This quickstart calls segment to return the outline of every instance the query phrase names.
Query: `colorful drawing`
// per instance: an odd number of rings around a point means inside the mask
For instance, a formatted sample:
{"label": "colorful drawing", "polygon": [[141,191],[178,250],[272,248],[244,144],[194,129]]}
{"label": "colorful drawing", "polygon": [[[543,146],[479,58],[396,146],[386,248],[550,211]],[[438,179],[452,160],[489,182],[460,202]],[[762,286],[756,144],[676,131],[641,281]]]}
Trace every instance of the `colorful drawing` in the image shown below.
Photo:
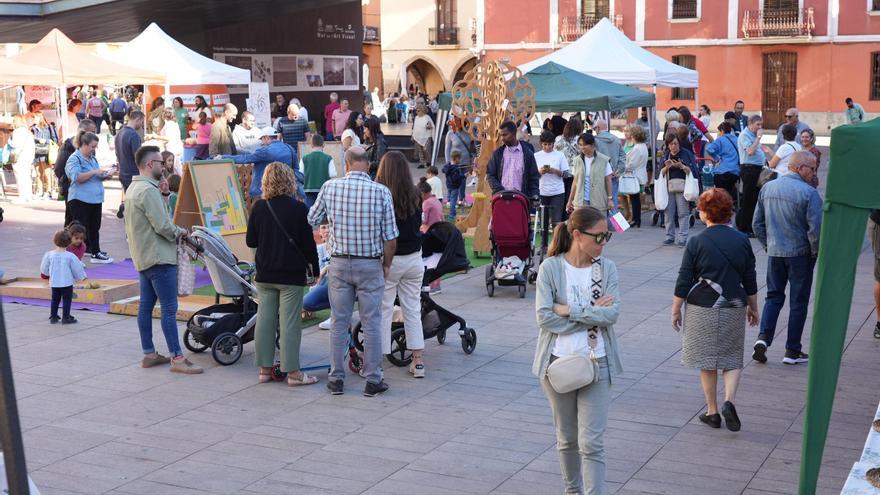
{"label": "colorful drawing", "polygon": [[226,189],[213,191],[213,196],[207,191],[200,191],[203,195],[202,210],[205,220],[205,226],[222,235],[246,233],[247,229],[247,221],[244,214],[245,210],[241,195],[236,183],[232,177],[226,177]]}

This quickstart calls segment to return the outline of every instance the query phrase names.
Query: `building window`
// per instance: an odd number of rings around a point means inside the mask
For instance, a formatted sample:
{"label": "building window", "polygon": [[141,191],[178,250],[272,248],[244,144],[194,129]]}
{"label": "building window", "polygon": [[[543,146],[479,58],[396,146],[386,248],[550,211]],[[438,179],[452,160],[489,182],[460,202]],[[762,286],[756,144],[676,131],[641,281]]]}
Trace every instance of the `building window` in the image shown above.
{"label": "building window", "polygon": [[690,19],[699,18],[699,0],[670,0],[670,19]]}
{"label": "building window", "polygon": [[870,100],[880,100],[880,52],[871,52],[871,69],[870,92]]}
{"label": "building window", "polygon": [[[672,88],[672,100],[695,100],[695,88]],[[695,69],[696,67],[695,63],[696,57],[693,55],[676,55],[672,57],[672,62],[675,64],[688,69]]]}
{"label": "building window", "polygon": [[880,0],[871,0],[869,6],[871,11],[873,12],[880,11]]}
{"label": "building window", "polygon": [[610,0],[581,0],[582,16],[590,16],[595,18],[610,17]]}

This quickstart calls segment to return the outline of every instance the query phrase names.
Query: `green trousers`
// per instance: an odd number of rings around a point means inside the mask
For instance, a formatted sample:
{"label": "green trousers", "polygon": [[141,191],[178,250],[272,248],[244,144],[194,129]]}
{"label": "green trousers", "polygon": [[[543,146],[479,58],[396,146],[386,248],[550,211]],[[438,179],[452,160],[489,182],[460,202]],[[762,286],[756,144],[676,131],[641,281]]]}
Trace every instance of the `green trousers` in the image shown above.
{"label": "green trousers", "polygon": [[300,371],[300,362],[299,358],[302,334],[301,321],[301,314],[304,288],[300,286],[262,283],[256,282],[259,293],[259,302],[255,332],[255,353],[256,365],[260,367],[274,367],[276,329],[280,329],[280,365],[283,372]]}

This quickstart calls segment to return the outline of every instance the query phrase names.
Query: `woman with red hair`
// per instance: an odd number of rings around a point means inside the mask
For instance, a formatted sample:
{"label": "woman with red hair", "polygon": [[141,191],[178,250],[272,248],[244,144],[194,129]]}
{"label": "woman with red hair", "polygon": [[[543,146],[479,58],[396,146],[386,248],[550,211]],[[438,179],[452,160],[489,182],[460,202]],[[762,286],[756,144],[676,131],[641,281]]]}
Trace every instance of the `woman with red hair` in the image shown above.
{"label": "woman with red hair", "polygon": [[[758,325],[757,290],[754,254],[748,238],[729,225],[733,212],[733,201],[729,193],[717,187],[700,194],[698,205],[701,221],[708,226],[702,233],[689,239],[683,257],[674,293],[671,319],[673,328],[677,331],[682,330],[682,305],[686,302],[682,335],[682,364],[688,367],[700,369],[700,379],[707,404],[707,411],[698,418],[711,427],[720,428],[723,415],[728,430],[739,431],[741,424],[734,405],[735,397],[743,366],[744,339],[746,319],[751,326]],[[719,415],[717,400],[718,369],[723,371],[725,401]]]}

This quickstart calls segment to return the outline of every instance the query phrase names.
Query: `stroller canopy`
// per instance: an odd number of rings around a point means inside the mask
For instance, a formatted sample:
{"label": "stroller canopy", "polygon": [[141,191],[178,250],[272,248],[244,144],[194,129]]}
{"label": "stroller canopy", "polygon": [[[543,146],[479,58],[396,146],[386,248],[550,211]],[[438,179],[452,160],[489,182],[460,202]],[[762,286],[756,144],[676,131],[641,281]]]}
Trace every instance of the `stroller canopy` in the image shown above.
{"label": "stroller canopy", "polygon": [[450,222],[437,222],[424,234],[422,245],[422,256],[426,258],[436,253],[441,253],[441,257],[434,271],[435,279],[445,274],[466,270],[470,265],[466,252],[463,237],[459,230]]}

